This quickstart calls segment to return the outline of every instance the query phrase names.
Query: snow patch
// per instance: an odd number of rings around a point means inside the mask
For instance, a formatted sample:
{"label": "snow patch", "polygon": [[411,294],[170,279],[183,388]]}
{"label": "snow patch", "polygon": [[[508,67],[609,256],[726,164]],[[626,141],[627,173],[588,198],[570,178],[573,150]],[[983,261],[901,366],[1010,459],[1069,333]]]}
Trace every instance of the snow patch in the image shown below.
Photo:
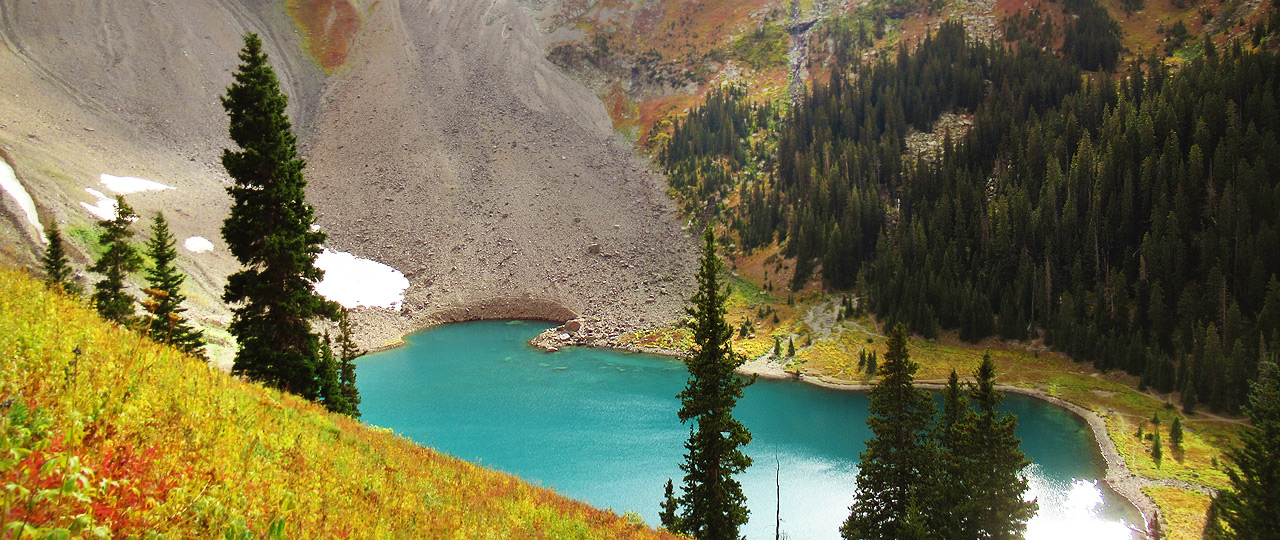
{"label": "snow patch", "polygon": [[193,253],[204,253],[212,250],[214,246],[211,241],[204,237],[199,236],[188,237],[184,242],[184,248]]}
{"label": "snow patch", "polygon": [[176,188],[149,180],[135,177],[130,177],[114,176],[109,174],[103,173],[100,177],[99,181],[110,190],[118,194],[128,194],[146,191],[159,191]]}
{"label": "snow patch", "polygon": [[16,173],[6,161],[0,159],[0,185],[18,204],[25,214],[28,220],[37,230],[42,241],[47,243],[44,230],[38,216],[34,201],[16,177]]}
{"label": "snow patch", "polygon": [[107,221],[114,220],[116,217],[117,203],[115,199],[107,196],[101,192],[91,188],[85,188],[85,191],[96,198],[97,202],[93,204],[83,202],[79,202],[88,212],[102,220]]}
{"label": "snow patch", "polygon": [[404,291],[409,287],[409,282],[401,272],[390,266],[373,260],[359,258],[349,253],[337,251],[331,251],[326,248],[316,259],[316,266],[325,272],[325,278],[314,286],[317,293],[348,308],[359,306],[381,307],[399,310],[404,299]]}

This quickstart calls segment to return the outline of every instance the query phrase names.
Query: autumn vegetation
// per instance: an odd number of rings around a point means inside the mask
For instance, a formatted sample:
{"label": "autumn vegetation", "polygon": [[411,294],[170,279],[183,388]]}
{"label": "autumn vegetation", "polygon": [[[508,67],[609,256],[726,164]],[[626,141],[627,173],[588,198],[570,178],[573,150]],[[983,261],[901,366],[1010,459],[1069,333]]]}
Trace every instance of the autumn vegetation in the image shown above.
{"label": "autumn vegetation", "polygon": [[457,460],[299,397],[234,378],[199,360],[100,318],[80,298],[53,291],[21,271],[0,268],[0,482],[1,538],[81,537],[200,538],[671,538],[639,521],[592,508],[506,475]]}

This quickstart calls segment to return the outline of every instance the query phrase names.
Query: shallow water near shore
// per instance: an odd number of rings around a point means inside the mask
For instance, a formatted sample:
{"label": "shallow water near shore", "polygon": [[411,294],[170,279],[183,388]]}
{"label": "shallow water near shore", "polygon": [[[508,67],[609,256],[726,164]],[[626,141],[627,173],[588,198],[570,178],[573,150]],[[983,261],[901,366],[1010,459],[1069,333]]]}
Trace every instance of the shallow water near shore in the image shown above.
{"label": "shallow water near shore", "polygon": [[[460,458],[508,472],[601,508],[636,512],[655,525],[664,482],[672,477],[678,490],[682,457],[690,428],[677,420],[678,394],[688,375],[679,359],[576,347],[549,354],[526,346],[526,341],[551,325],[525,321],[488,321],[441,326],[406,336],[407,346],[362,357],[357,365],[363,419]],[[791,539],[836,539],[851,502],[859,454],[869,436],[865,393],[820,388],[798,382],[761,380],[747,389],[734,414],[754,435],[746,450],[756,463],[740,476],[752,518],[742,531],[750,539],[774,538],[778,478],[781,486],[781,531]],[[1088,538],[1092,540],[1131,539],[1128,524],[1141,524],[1137,510],[1103,485],[1104,465],[1086,424],[1068,411],[1027,396],[1006,393],[1005,410],[1018,414],[1022,449],[1034,462],[1026,471],[1041,510],[1028,526],[1027,539]]]}

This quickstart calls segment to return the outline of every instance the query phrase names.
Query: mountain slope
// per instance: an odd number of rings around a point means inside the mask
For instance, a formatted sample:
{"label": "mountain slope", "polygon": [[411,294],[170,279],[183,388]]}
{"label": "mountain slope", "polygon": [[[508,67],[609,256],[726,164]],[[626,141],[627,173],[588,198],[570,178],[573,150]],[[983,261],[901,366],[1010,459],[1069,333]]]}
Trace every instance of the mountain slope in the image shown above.
{"label": "mountain slope", "polygon": [[105,530],[116,538],[153,531],[177,538],[236,537],[321,538],[671,538],[637,522],[570,500],[507,475],[457,460],[289,395],[237,380],[194,359],[101,320],[77,300],[52,293],[20,271],[0,267],[0,440],[6,456],[0,463],[5,528]]}
{"label": "mountain slope", "polygon": [[[218,300],[225,276],[236,268],[217,233],[228,207],[219,154],[228,144],[219,97],[229,83],[243,31],[259,32],[280,78],[308,166],[309,196],[334,248],[389,264],[410,276],[403,312],[369,311],[356,317],[365,345],[380,347],[407,331],[435,322],[484,317],[588,318],[587,328],[611,334],[674,319],[690,289],[692,252],[664,193],[665,183],[613,133],[603,105],[580,85],[560,75],[544,58],[540,31],[512,1],[331,1],[360,21],[345,28],[342,64],[321,49],[326,70],[317,65],[306,45],[327,42],[308,22],[300,31],[283,2],[236,0],[136,3],[2,0],[0,36],[0,147],[46,222],[59,220],[79,249],[77,263],[86,264],[94,219],[82,206],[100,202],[86,187],[114,197],[97,179],[101,173],[147,178],[177,189],[128,194],[130,202],[144,217],[163,209],[179,239],[200,235],[214,242],[212,252],[183,254],[196,314],[207,325],[224,325],[228,314]],[[7,196],[0,196],[0,257],[29,265],[40,252],[38,235]],[[290,1],[295,11],[310,4]]]}

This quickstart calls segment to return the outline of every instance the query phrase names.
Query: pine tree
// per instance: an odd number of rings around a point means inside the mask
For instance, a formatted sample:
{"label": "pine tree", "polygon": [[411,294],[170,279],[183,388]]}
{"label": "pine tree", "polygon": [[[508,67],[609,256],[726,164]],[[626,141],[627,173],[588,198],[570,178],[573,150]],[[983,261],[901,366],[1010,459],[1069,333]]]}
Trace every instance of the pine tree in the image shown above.
{"label": "pine tree", "polygon": [[1162,444],[1159,428],[1157,427],[1153,431],[1153,445],[1151,453],[1151,456],[1158,469],[1161,467],[1163,455]]}
{"label": "pine tree", "polygon": [[1183,414],[1189,416],[1194,414],[1197,403],[1197,397],[1194,388],[1194,384],[1189,380],[1186,390],[1183,393]]}
{"label": "pine tree", "polygon": [[359,406],[361,399],[356,383],[355,360],[368,352],[358,348],[354,341],[348,311],[342,310],[338,320],[339,335],[338,339],[339,351],[339,389],[344,406],[343,410],[337,411],[356,418],[360,417]]}
{"label": "pine tree", "polygon": [[131,229],[132,222],[138,218],[132,208],[128,206],[122,196],[117,196],[116,216],[111,220],[100,221],[99,225],[104,229],[98,241],[107,249],[89,270],[100,274],[104,277],[94,285],[93,302],[99,314],[105,319],[122,324],[130,324],[135,314],[135,299],[124,291],[125,281],[129,274],[138,270],[143,262],[136,249],[129,242],[134,233]]}
{"label": "pine tree", "polygon": [[796,352],[793,338],[789,337],[788,342],[787,357],[794,357]]}
{"label": "pine tree", "polygon": [[1171,425],[1169,437],[1172,446],[1176,448],[1181,448],[1183,441],[1183,428],[1179,417],[1175,416]]}
{"label": "pine tree", "polygon": [[967,445],[972,452],[972,468],[966,477],[966,487],[970,490],[967,504],[962,506],[976,534],[973,538],[1007,539],[1021,538],[1026,528],[1026,523],[1035,513],[1038,507],[1037,502],[1024,500],[1023,496],[1028,488],[1028,479],[1021,473],[1031,462],[1020,449],[1020,439],[1016,436],[1017,418],[1013,415],[999,412],[997,408],[1003,399],[1003,393],[995,389],[995,367],[989,353],[985,355],[976,373],[971,393],[977,409],[972,422],[972,438]]}
{"label": "pine tree", "polygon": [[[930,501],[936,508],[955,508],[957,504],[968,499],[967,474],[973,471],[970,456],[972,452],[968,445],[971,437],[973,415],[969,407],[969,396],[959,383],[958,375],[954,369],[950,373],[947,386],[942,390],[943,398],[942,413],[934,429],[934,437],[938,444],[940,472],[934,496]],[[933,529],[937,537],[954,539],[967,538],[966,533],[973,527],[966,512],[947,511],[932,513]]]}
{"label": "pine tree", "polygon": [[704,253],[697,276],[698,290],[691,299],[693,306],[687,308],[693,333],[694,351],[685,361],[690,374],[686,388],[678,395],[682,404],[679,414],[681,422],[693,422],[682,469],[686,473],[683,481],[679,525],[680,531],[701,540],[738,540],[740,526],[747,521],[749,512],[740,483],[732,477],[749,467],[752,461],[740,448],[752,440],[749,431],[731,415],[733,407],[742,396],[744,387],[752,383],[735,376],[735,370],[745,359],[732,351],[730,344],[731,328],[725,319],[728,291],[722,284],[720,274],[724,265],[716,254],[713,227],[709,224],[704,234]]}
{"label": "pine tree", "polygon": [[677,512],[679,503],[673,492],[674,489],[672,480],[668,479],[664,489],[664,494],[659,516],[661,527],[668,531],[675,533],[680,531]]}
{"label": "pine tree", "polygon": [[147,334],[154,341],[173,345],[180,350],[199,358],[205,358],[203,332],[192,327],[182,313],[187,310],[182,305],[186,298],[181,292],[181,286],[186,278],[173,264],[177,257],[175,242],[162,213],[157,212],[153,224],[151,237],[146,244],[146,254],[154,263],[147,271],[146,279],[149,285],[144,291],[148,298],[142,302],[147,313]]}
{"label": "pine tree", "polygon": [[241,62],[222,103],[228,115],[230,137],[241,151],[223,150],[222,163],[235,183],[227,189],[234,203],[221,231],[223,238],[244,269],[230,276],[222,298],[233,306],[233,315],[229,330],[239,344],[232,371],[313,400],[317,395],[316,371],[320,349],[319,336],[313,331],[310,320],[319,316],[333,317],[334,308],[314,291],[314,284],[322,279],[324,273],[313,265],[326,235],[313,229],[314,209],[305,202],[305,180],[290,123],[285,111],[287,102],[256,33],[245,34],[245,47],[239,55]]}
{"label": "pine tree", "polygon": [[338,362],[333,352],[330,336],[326,330],[321,340],[321,346],[319,360],[317,366],[318,402],[331,412],[343,412],[348,408],[340,389]]}
{"label": "pine tree", "polygon": [[936,451],[931,441],[930,423],[935,412],[929,392],[913,387],[913,378],[918,366],[909,357],[906,346],[906,329],[899,323],[890,336],[879,383],[868,394],[870,415],[866,421],[874,434],[862,453],[856,482],[855,499],[850,515],[841,528],[842,537],[849,540],[858,539],[908,540],[922,537],[912,535],[914,529],[911,509],[916,509],[929,500],[928,486],[934,484]]}
{"label": "pine tree", "polygon": [[1241,433],[1241,444],[1227,453],[1233,466],[1227,469],[1230,487],[1219,491],[1211,507],[1207,531],[1206,538],[1274,540],[1280,539],[1280,530],[1275,527],[1276,516],[1280,516],[1280,374],[1275,363],[1265,362],[1260,365],[1260,379],[1255,382],[1249,400],[1248,415],[1252,421],[1252,426],[1246,426]]}
{"label": "pine tree", "polygon": [[41,263],[45,274],[45,282],[51,288],[57,288],[69,294],[77,294],[81,292],[79,286],[74,281],[73,271],[69,264],[69,260],[65,252],[63,240],[57,222],[53,222],[46,230],[47,247]]}

